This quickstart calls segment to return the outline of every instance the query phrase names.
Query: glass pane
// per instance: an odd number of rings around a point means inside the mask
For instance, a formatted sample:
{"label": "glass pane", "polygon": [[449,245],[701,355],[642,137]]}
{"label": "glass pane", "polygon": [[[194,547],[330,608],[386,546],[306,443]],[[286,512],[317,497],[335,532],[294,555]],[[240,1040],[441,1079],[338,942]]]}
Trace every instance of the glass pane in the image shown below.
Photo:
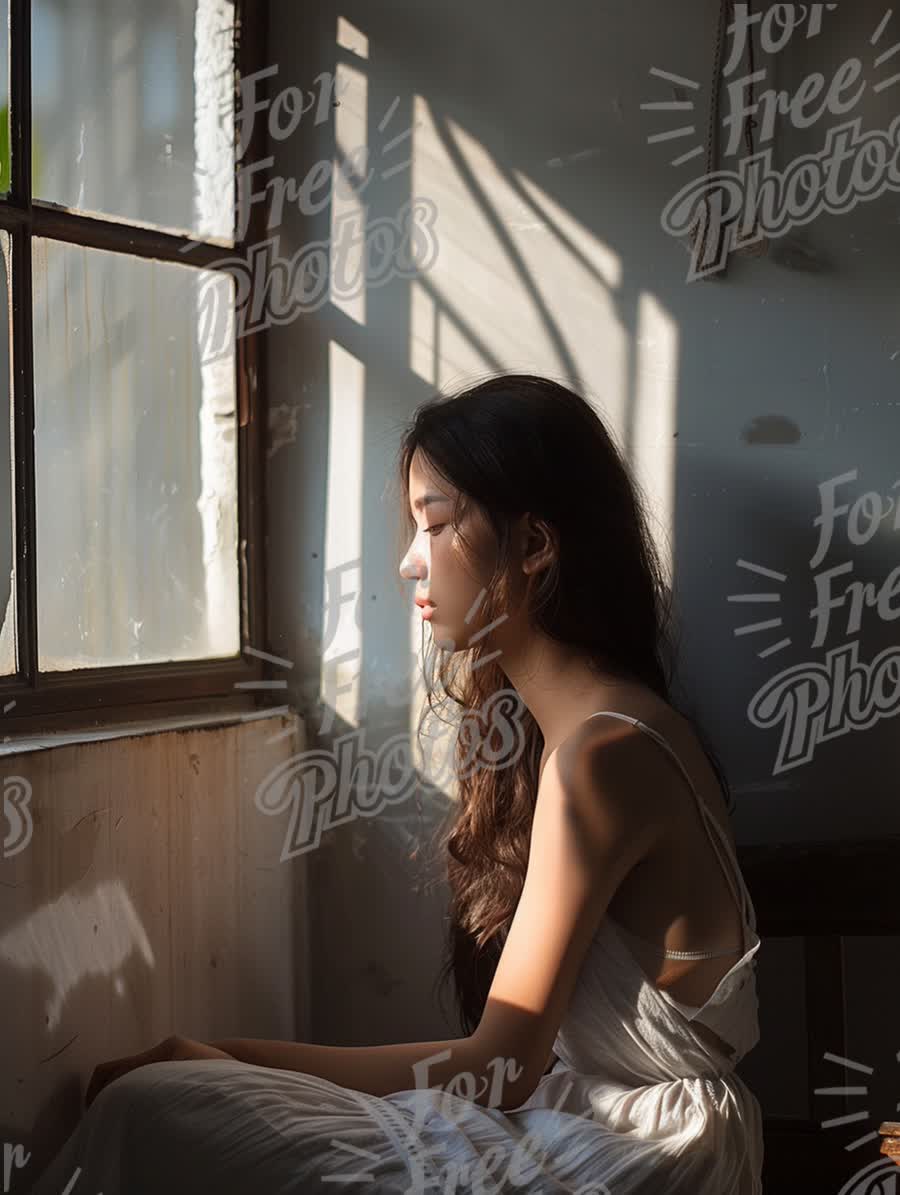
{"label": "glass pane", "polygon": [[0,194],[6,194],[10,191],[11,171],[9,104],[8,50],[9,42],[9,3],[0,5],[2,16],[0,20]]}
{"label": "glass pane", "polygon": [[81,210],[232,244],[234,204],[234,6],[231,0],[185,0],[151,3],[146,0],[32,0],[33,147],[33,188],[35,197]]}
{"label": "glass pane", "polygon": [[[237,426],[235,386],[234,282],[230,275],[36,238],[33,243],[38,646],[39,668],[44,671],[237,655],[240,650],[237,491]],[[210,302],[229,314],[226,347],[212,360],[208,352],[206,311]]]}
{"label": "glass pane", "polygon": [[[16,632],[15,506],[14,501],[14,439],[11,396],[11,245],[9,235],[4,231],[0,231],[0,324],[0,430],[0,475],[6,479],[0,491],[0,676],[14,675],[18,667]],[[0,706],[0,712],[7,712],[7,708]]]}

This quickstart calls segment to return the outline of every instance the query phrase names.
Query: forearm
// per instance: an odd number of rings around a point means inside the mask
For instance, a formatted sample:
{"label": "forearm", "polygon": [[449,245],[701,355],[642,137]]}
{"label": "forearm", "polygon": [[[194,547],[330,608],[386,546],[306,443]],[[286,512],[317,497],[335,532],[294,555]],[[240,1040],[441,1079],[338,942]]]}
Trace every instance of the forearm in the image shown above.
{"label": "forearm", "polygon": [[342,1047],[263,1039],[234,1038],[208,1043],[245,1063],[301,1072],[324,1078],[341,1086],[379,1096],[417,1088],[446,1088],[456,1094],[485,1106],[515,1107],[526,1097],[521,1085],[523,1070],[510,1059],[485,1059],[470,1036],[440,1041],[393,1044],[364,1047]]}

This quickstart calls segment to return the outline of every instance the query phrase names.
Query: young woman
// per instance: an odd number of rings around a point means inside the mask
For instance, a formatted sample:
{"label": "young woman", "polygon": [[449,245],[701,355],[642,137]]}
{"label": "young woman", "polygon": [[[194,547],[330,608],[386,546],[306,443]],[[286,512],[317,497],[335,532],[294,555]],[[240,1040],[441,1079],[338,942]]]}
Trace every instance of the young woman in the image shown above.
{"label": "young woman", "polygon": [[458,712],[456,812],[444,842],[451,901],[445,978],[452,975],[464,1034],[444,1041],[352,1048],[246,1039],[204,1044],[175,1036],[143,1055],[98,1066],[87,1094],[89,1112],[34,1194],[58,1193],[76,1167],[84,1168],[83,1190],[136,1195],[163,1190],[305,1192],[321,1181],[382,1192],[550,1192],[574,1195],[760,1195],[761,1109],[733,1067],[759,1040],[754,962],[759,945],[753,906],[738,865],[719,773],[696,728],[672,705],[667,671],[668,595],[637,487],[604,423],[586,400],[550,379],[510,373],[421,405],[403,437],[398,467],[410,542],[400,565],[432,634],[442,691]]}

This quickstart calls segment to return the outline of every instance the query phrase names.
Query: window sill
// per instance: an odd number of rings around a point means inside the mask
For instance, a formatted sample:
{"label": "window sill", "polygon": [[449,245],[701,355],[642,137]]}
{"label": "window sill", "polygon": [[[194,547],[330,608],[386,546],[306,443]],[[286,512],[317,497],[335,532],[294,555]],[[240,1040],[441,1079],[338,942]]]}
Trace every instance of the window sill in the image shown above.
{"label": "window sill", "polygon": [[282,706],[275,708],[228,708],[166,712],[158,709],[146,711],[119,711],[125,714],[117,722],[107,717],[102,724],[60,726],[56,728],[38,731],[24,731],[3,736],[0,742],[0,756],[7,756],[97,741],[198,728],[212,728],[269,718],[279,717],[282,721],[298,715],[292,710],[287,714]]}

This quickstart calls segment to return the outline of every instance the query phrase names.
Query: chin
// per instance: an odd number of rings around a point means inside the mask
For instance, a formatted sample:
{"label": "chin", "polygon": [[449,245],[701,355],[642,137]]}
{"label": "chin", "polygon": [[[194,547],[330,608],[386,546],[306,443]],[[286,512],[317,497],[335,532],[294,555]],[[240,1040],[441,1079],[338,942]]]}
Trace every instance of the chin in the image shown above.
{"label": "chin", "polygon": [[454,635],[452,626],[433,618],[431,621],[433,638],[437,646],[451,652],[463,651],[476,646],[478,641],[474,644],[470,644],[470,640],[473,633],[472,628],[465,626]]}
{"label": "chin", "polygon": [[458,636],[453,634],[453,628],[441,619],[433,617],[429,621],[432,631],[432,636],[437,646],[449,651],[455,651],[460,650],[460,642]]}

